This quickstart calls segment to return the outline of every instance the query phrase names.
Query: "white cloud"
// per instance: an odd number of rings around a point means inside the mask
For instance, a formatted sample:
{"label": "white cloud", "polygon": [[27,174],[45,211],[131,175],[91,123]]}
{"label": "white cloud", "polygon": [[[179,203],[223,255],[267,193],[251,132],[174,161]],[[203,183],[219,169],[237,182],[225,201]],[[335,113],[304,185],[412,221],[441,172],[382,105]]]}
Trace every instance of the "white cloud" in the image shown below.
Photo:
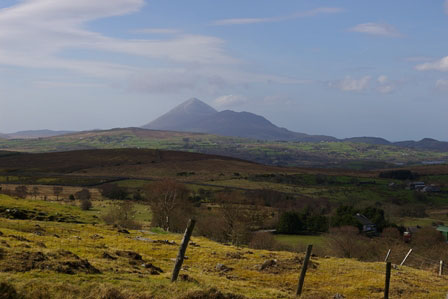
{"label": "white cloud", "polygon": [[141,34],[178,34],[182,33],[182,31],[177,29],[163,28],[143,28],[139,29],[136,29],[131,31],[132,33]]}
{"label": "white cloud", "polygon": [[433,70],[441,71],[445,72],[448,71],[448,56],[445,57],[439,60],[418,65],[415,68],[420,71],[424,71]]}
{"label": "white cloud", "polygon": [[[255,73],[241,70],[242,62],[226,53],[224,40],[211,36],[187,34],[173,29],[141,29],[143,33],[174,34],[161,39],[137,39],[115,38],[87,29],[86,23],[94,20],[136,12],[143,7],[145,0],[24,0],[10,7],[0,10],[0,28],[8,28],[0,31],[0,64],[28,68],[69,70],[87,76],[92,76],[116,82],[128,82],[129,88],[149,92],[175,92],[179,90],[193,89],[202,84],[202,88],[218,88],[231,84],[269,83],[292,84],[301,84],[305,81],[279,76]],[[169,68],[158,68],[132,64],[121,61],[107,60],[107,54],[100,60],[81,59],[60,55],[71,50],[93,51],[103,53],[116,53],[139,57],[150,62],[155,62],[159,65],[176,65]],[[325,13],[323,11],[309,11],[308,14]]]}
{"label": "white cloud", "polygon": [[247,102],[249,100],[245,97],[240,95],[226,95],[218,98],[214,100],[214,104],[219,108],[222,108],[233,107],[241,105]]}
{"label": "white cloud", "polygon": [[379,75],[377,79],[376,91],[381,93],[384,94],[388,94],[392,93],[399,87],[405,83],[401,80],[391,80],[385,75]]}
{"label": "white cloud", "polygon": [[279,22],[284,21],[306,17],[310,17],[322,14],[331,14],[340,13],[344,11],[344,10],[340,8],[330,7],[323,7],[305,11],[296,13],[291,15],[275,17],[257,18],[237,18],[218,20],[212,24],[220,26],[225,25],[236,25],[251,24],[262,23]]}
{"label": "white cloud", "polygon": [[80,61],[60,58],[59,54],[63,51],[69,49],[80,49],[122,53],[152,59],[163,59],[169,61],[184,63],[215,64],[235,64],[237,60],[225,54],[222,48],[224,41],[215,37],[183,34],[166,40],[133,40],[113,38],[85,29],[85,23],[92,20],[135,12],[144,5],[144,0],[60,0],[56,1],[48,0],[27,0],[14,6],[0,10],[0,28],[9,28],[0,32],[0,64],[28,67],[47,68],[62,68],[74,70],[94,75],[129,72],[130,67],[113,63],[101,63],[93,61]]}
{"label": "white cloud", "polygon": [[386,85],[381,85],[377,87],[377,91],[384,94],[388,94],[394,92],[396,88],[393,84],[388,84]]}
{"label": "white cloud", "polygon": [[343,91],[362,91],[368,88],[371,78],[370,76],[365,76],[361,78],[357,79],[355,79],[349,76],[348,76],[341,80],[337,80],[329,82],[328,84],[330,87],[337,88]]}
{"label": "white cloud", "polygon": [[402,36],[400,32],[394,27],[392,25],[383,23],[384,24],[369,22],[371,23],[367,23],[359,24],[349,29],[349,31],[362,33],[372,35],[390,37],[400,37]]}

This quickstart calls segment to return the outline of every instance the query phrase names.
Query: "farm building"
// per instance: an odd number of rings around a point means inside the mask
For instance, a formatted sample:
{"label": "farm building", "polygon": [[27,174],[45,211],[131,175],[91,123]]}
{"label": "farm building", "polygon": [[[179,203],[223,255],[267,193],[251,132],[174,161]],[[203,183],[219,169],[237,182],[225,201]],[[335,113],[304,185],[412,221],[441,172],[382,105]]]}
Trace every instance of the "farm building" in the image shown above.
{"label": "farm building", "polygon": [[373,235],[377,233],[377,229],[375,224],[370,221],[367,217],[359,213],[358,212],[355,216],[355,217],[362,225],[362,232],[367,234],[369,235]]}
{"label": "farm building", "polygon": [[426,187],[425,183],[423,182],[410,182],[408,186],[410,190],[420,190],[424,188],[425,187]]}
{"label": "farm building", "polygon": [[430,186],[426,186],[420,191],[425,192],[441,192],[441,188],[437,186],[433,185],[428,185]]}
{"label": "farm building", "polygon": [[436,228],[437,230],[441,232],[445,240],[448,241],[448,226],[440,226]]}

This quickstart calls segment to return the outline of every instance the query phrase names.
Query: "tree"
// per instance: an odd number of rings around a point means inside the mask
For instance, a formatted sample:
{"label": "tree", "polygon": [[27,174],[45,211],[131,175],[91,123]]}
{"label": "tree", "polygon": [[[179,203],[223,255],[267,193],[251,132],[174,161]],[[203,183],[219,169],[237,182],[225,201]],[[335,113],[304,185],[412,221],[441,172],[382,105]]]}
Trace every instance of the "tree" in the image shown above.
{"label": "tree", "polygon": [[178,227],[179,221],[183,222],[188,220],[188,211],[191,205],[188,201],[189,190],[182,184],[170,179],[165,179],[148,186],[146,192],[148,196],[148,201],[153,214],[152,225],[161,227],[167,231],[171,231],[180,229],[182,230],[184,226],[184,223]]}
{"label": "tree", "polygon": [[117,203],[112,206],[107,213],[103,216],[103,220],[108,224],[115,225],[125,228],[132,229],[137,229],[141,227],[139,223],[135,221],[135,217],[136,211],[132,202],[128,201],[122,201],[124,202]]}
{"label": "tree", "polygon": [[59,196],[62,192],[63,191],[63,187],[59,186],[54,186],[53,189],[53,193],[56,197],[56,200],[59,200]]}
{"label": "tree", "polygon": [[266,216],[263,217],[261,212],[257,208],[253,209],[250,209],[242,205],[244,201],[240,193],[236,192],[222,192],[218,194],[217,193],[215,201],[219,204],[220,208],[219,210],[224,220],[224,225],[223,229],[228,241],[235,245],[238,245],[249,242],[251,237],[251,229],[260,225],[260,220],[258,216],[262,216],[265,220]]}
{"label": "tree", "polygon": [[279,233],[290,234],[295,234],[299,233],[303,231],[305,227],[305,225],[302,220],[298,213],[294,212],[286,212],[281,215],[277,226],[277,230]]}
{"label": "tree", "polygon": [[26,197],[28,193],[28,188],[25,186],[24,185],[20,185],[15,188],[15,192],[16,196],[17,196],[21,198],[26,198]]}
{"label": "tree", "polygon": [[91,209],[92,208],[92,204],[91,200],[86,198],[87,199],[82,199],[80,205],[82,210],[86,211]]}
{"label": "tree", "polygon": [[331,226],[335,227],[352,226],[357,227],[361,230],[362,226],[356,218],[354,216],[360,211],[356,210],[353,206],[347,206],[341,205],[343,206],[339,206],[336,210],[336,215],[334,215],[331,219]]}
{"label": "tree", "polygon": [[305,208],[300,212],[296,212],[290,211],[283,213],[280,217],[277,227],[277,231],[280,233],[290,234],[311,233],[311,234],[315,233],[326,232],[328,229],[328,218],[320,214],[314,212],[309,208]]}
{"label": "tree", "polygon": [[36,198],[39,194],[39,188],[36,186],[34,186],[32,190],[32,194],[34,198],[35,200]]}
{"label": "tree", "polygon": [[129,192],[124,188],[120,187],[116,184],[106,184],[101,187],[101,195],[110,199],[123,200],[127,199],[129,195]]}
{"label": "tree", "polygon": [[75,193],[75,198],[82,201],[85,200],[90,200],[91,196],[91,194],[89,190],[85,188],[82,189],[82,190]]}
{"label": "tree", "polygon": [[332,228],[326,238],[327,240],[327,245],[328,249],[332,255],[339,257],[350,258],[357,257],[361,252],[365,251],[365,246],[362,246],[367,242],[363,237],[359,235],[359,231],[356,227],[348,226],[341,226],[343,227]]}

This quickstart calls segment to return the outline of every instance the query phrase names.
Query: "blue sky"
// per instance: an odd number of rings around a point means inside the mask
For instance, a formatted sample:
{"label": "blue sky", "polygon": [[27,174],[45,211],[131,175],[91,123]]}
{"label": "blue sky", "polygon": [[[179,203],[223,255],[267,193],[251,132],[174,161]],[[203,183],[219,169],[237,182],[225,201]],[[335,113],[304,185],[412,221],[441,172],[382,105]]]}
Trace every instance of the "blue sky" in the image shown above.
{"label": "blue sky", "polygon": [[375,1],[343,0],[339,1],[205,0],[174,1],[158,0],[7,0],[0,3],[0,132],[45,128],[76,130],[136,126],[144,124],[191,97],[197,97],[220,110],[248,111],[263,115],[276,124],[300,132],[346,137],[357,136],[381,136],[391,140],[420,139],[426,136],[448,141],[448,40],[445,36],[448,29],[448,0],[419,1],[415,0]]}

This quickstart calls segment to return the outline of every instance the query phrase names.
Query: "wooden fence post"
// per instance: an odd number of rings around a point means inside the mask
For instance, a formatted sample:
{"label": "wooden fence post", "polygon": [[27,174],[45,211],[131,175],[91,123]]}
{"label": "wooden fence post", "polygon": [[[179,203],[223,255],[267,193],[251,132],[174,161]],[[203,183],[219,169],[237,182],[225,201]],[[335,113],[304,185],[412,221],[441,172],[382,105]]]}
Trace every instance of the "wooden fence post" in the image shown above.
{"label": "wooden fence post", "polygon": [[443,266],[443,260],[440,260],[439,271],[439,276],[442,276],[443,274],[443,268],[444,264]]}
{"label": "wooden fence post", "polygon": [[303,263],[301,272],[300,276],[297,290],[296,295],[301,295],[303,287],[305,277],[308,265],[309,260],[310,258],[313,245],[308,245],[305,257]]}
{"label": "wooden fence post", "polygon": [[385,261],[386,263],[390,255],[391,251],[391,249],[389,249],[385,258]]}
{"label": "wooden fence post", "polygon": [[411,248],[401,263],[400,266],[402,266],[405,262],[408,257],[411,253],[413,249]]}
{"label": "wooden fence post", "polygon": [[190,219],[182,240],[173,270],[171,281],[171,282],[175,282],[177,280],[180,270],[182,266],[186,250],[196,222],[195,219]]}
{"label": "wooden fence post", "polygon": [[386,271],[385,284],[384,295],[384,299],[388,299],[389,297],[390,280],[391,274],[391,262],[387,262],[386,265]]}

